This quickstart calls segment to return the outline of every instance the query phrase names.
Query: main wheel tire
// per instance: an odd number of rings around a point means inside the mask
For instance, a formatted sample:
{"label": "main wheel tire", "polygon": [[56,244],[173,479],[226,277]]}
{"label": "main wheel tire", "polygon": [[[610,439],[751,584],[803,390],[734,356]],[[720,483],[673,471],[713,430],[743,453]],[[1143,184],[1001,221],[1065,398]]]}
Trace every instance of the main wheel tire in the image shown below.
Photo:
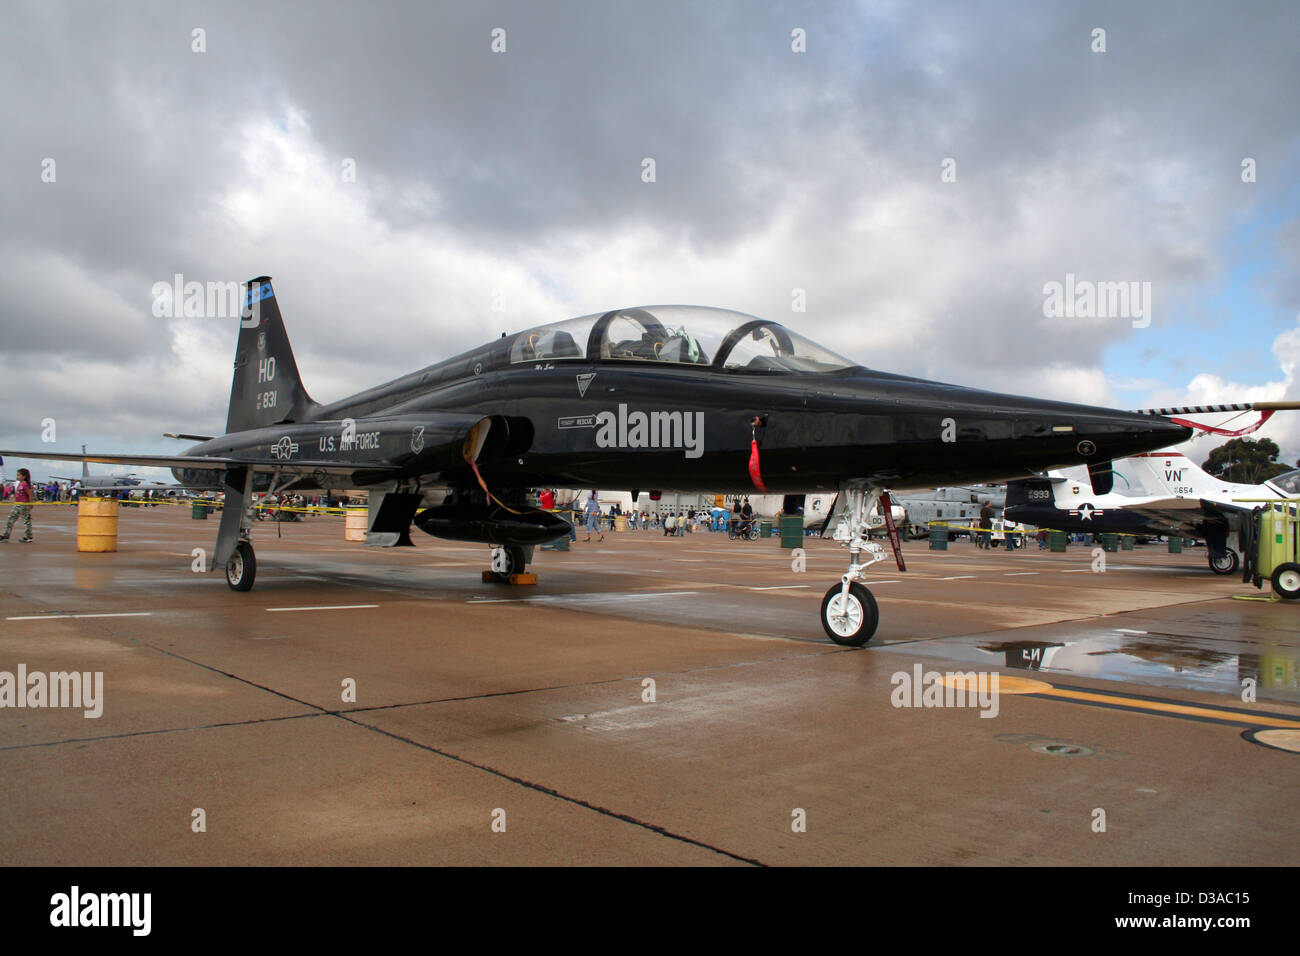
{"label": "main wheel tire", "polygon": [[821,605],[821,618],[824,630],[831,640],[843,646],[860,647],[870,640],[878,626],[879,618],[878,606],[872,594],[866,587],[855,582],[850,584],[846,607],[842,595],[842,584],[836,584],[827,591]]}
{"label": "main wheel tire", "polygon": [[1274,591],[1281,597],[1288,600],[1300,599],[1300,564],[1288,562],[1277,566],[1274,570],[1271,579]]}
{"label": "main wheel tire", "polygon": [[232,590],[244,592],[252,589],[256,574],[256,561],[253,549],[249,542],[241,540],[237,544],[235,549],[226,565],[226,578],[228,585]]}
{"label": "main wheel tire", "polygon": [[1240,558],[1236,551],[1228,548],[1223,556],[1219,557],[1210,556],[1208,561],[1210,569],[1216,574],[1223,575],[1229,575],[1237,572],[1240,565]]}

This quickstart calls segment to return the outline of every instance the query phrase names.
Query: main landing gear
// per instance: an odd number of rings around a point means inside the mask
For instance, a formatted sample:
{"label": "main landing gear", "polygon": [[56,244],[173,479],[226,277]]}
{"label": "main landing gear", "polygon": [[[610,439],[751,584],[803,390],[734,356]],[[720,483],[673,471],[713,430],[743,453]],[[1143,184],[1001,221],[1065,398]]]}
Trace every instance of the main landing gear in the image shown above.
{"label": "main landing gear", "polygon": [[491,582],[517,584],[537,584],[536,574],[527,573],[525,569],[533,554],[533,546],[506,545],[493,547],[491,557],[491,570],[483,573],[484,582]]}
{"label": "main landing gear", "polygon": [[821,605],[821,617],[824,630],[830,639],[839,645],[859,647],[871,639],[879,623],[878,606],[870,591],[860,581],[865,579],[865,568],[886,558],[885,550],[869,539],[868,516],[879,501],[882,489],[859,487],[845,487],[846,503],[845,512],[834,532],[833,538],[850,549],[850,566],[839,582],[826,592]]}
{"label": "main landing gear", "polygon": [[245,465],[228,469],[223,480],[225,502],[221,515],[213,570],[224,567],[227,584],[233,591],[246,592],[252,589],[256,574],[256,558],[248,535],[255,520],[252,504],[253,471]]}
{"label": "main landing gear", "polygon": [[1221,575],[1230,575],[1236,573],[1240,564],[1239,554],[1228,547],[1222,554],[1218,555],[1211,554],[1208,559],[1210,569],[1215,573]]}
{"label": "main landing gear", "polygon": [[227,562],[225,570],[228,586],[233,590],[243,592],[251,590],[255,579],[256,571],[256,561],[254,551],[250,542],[245,539],[237,542],[234,552]]}

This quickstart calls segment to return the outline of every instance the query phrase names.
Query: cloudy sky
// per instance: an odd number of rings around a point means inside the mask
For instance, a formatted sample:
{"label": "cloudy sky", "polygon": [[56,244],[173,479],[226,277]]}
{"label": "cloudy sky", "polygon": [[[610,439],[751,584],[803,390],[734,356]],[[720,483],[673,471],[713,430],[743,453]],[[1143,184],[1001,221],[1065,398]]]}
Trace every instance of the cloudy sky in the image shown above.
{"label": "cloudy sky", "polygon": [[[272,276],[305,381],[316,400],[333,400],[519,328],[623,305],[678,302],[723,306],[779,320],[868,366],[1007,391],[1130,408],[1193,402],[1300,398],[1300,19],[1293,2],[1191,3],[514,2],[337,3],[9,2],[0,13],[0,329],[0,447],[40,447],[43,420],[54,419],[58,450],[178,452],[162,431],[218,433],[224,424],[237,319],[154,315],[154,284]],[[1045,285],[1129,281],[1151,290],[1148,315],[1045,316]],[[1300,458],[1300,413],[1282,413],[1261,432]],[[1199,439],[1188,451],[1199,462],[1220,439]]]}

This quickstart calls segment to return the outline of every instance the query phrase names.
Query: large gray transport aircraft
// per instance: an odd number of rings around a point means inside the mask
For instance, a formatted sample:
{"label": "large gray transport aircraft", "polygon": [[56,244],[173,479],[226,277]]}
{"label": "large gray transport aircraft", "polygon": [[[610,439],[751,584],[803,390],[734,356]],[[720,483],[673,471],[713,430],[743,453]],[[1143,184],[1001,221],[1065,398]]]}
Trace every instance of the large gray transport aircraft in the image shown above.
{"label": "large gray transport aircraft", "polygon": [[169,467],[184,486],[220,486],[226,494],[213,561],[235,591],[249,591],[255,576],[251,507],[255,491],[370,490],[369,544],[409,544],[411,524],[434,536],[491,544],[493,570],[502,580],[523,571],[535,545],[569,534],[563,519],[524,503],[528,489],[540,487],[634,489],[716,493],[838,491],[847,503],[836,537],[850,552],[849,569],[822,599],[824,631],[837,643],[859,647],[879,624],[876,602],[863,582],[867,567],[886,556],[869,538],[868,517],[885,490],[1006,481],[1078,464],[1088,465],[1097,493],[1111,490],[1110,460],[1181,443],[1193,431],[1162,416],[1008,395],[865,369],[771,321],[728,310],[682,306],[619,309],[528,329],[331,404],[313,402],[302,383],[269,276],[248,282],[225,432],[221,437],[175,436],[200,441],[181,455],[82,455],[3,451],[4,456]]}

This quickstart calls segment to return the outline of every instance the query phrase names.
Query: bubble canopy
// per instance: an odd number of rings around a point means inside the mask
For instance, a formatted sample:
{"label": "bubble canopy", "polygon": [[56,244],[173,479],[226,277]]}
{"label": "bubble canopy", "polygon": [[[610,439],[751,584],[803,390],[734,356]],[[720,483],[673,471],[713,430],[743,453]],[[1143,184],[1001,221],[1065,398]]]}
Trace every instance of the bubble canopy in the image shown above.
{"label": "bubble canopy", "polygon": [[510,363],[569,361],[604,362],[648,362],[698,366],[747,372],[828,372],[855,366],[852,362],[775,323],[735,311],[707,307],[672,305],[620,309],[541,326],[516,334],[510,348]]}
{"label": "bubble canopy", "polygon": [[1300,497],[1300,468],[1268,479],[1270,483],[1276,486],[1289,496]]}

